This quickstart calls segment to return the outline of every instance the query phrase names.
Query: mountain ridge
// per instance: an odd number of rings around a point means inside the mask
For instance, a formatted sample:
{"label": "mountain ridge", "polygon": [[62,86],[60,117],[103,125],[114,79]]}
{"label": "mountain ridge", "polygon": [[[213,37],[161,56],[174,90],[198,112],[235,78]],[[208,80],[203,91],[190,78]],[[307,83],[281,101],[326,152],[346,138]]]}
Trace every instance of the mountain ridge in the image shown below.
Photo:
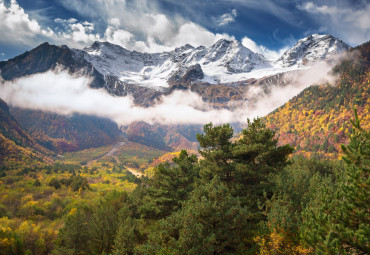
{"label": "mountain ridge", "polygon": [[[269,61],[263,56],[255,53],[243,46],[240,42],[221,39],[209,47],[200,46],[196,48],[188,44],[169,52],[155,53],[143,53],[135,51],[130,51],[120,46],[105,42],[95,42],[90,46],[81,50],[71,49],[64,45],[56,46],[45,43],[27,52],[7,61],[0,62],[0,70],[5,80],[10,80],[56,68],[64,69],[74,75],[84,75],[90,77],[90,87],[97,88],[104,88],[111,94],[117,96],[131,95],[134,99],[135,104],[146,107],[155,104],[162,95],[167,95],[178,89],[188,89],[202,96],[203,100],[220,107],[227,108],[227,102],[234,100],[246,100],[246,87],[235,84],[255,84],[255,80],[263,80],[267,77],[307,68],[303,65],[291,65],[284,67],[275,62]],[[338,53],[346,47],[330,51],[329,44],[317,44],[329,52]],[[338,39],[328,35],[318,36],[318,40],[322,39],[337,42],[342,42]],[[314,61],[324,61],[327,55],[319,53],[318,58],[313,58]],[[236,92],[230,90],[230,87],[237,88]],[[206,92],[212,87],[212,93]],[[299,61],[302,54],[294,61]],[[304,40],[311,37],[307,37],[297,42]],[[288,50],[285,54],[291,55]],[[225,95],[236,95],[237,97]]]}

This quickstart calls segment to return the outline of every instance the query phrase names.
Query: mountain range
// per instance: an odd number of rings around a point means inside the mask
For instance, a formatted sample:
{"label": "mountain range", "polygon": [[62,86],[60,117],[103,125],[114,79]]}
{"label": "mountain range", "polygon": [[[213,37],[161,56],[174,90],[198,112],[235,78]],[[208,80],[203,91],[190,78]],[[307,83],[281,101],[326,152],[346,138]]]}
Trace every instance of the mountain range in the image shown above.
{"label": "mountain range", "polygon": [[[210,47],[185,45],[169,52],[157,53],[143,53],[129,50],[107,42],[96,42],[84,49],[72,49],[66,46],[56,46],[45,43],[8,61],[0,62],[0,69],[3,80],[11,80],[50,70],[65,70],[74,75],[82,75],[90,78],[89,87],[94,88],[103,88],[115,96],[132,95],[136,104],[143,106],[149,106],[155,104],[161,96],[170,94],[176,90],[190,90],[200,95],[203,99],[218,108],[227,108],[230,101],[253,101],[255,95],[248,93],[251,87],[261,88],[265,94],[274,86],[284,86],[295,83],[303,70],[309,69],[311,65],[322,61],[329,62],[333,58],[350,49],[348,45],[333,36],[314,34],[298,41],[292,48],[288,50],[276,61],[270,60],[261,55],[250,50],[237,41],[220,40]],[[196,149],[195,134],[201,131],[200,126],[175,125],[177,126],[151,125],[140,122],[135,122],[119,130],[117,126],[108,120],[82,115],[63,116],[53,113],[10,107],[9,113],[19,126],[39,144],[55,152],[72,151],[111,144],[121,136],[123,131],[129,140],[166,150],[177,150],[183,148]]]}
{"label": "mountain range", "polygon": [[10,80],[28,75],[58,68],[66,70],[73,74],[88,76],[91,80],[90,87],[95,88],[105,88],[110,94],[120,96],[132,95],[136,103],[143,106],[151,105],[162,95],[167,95],[178,89],[189,89],[199,94],[206,101],[226,106],[225,102],[232,100],[247,100],[245,95],[249,86],[261,82],[264,86],[267,77],[275,77],[279,74],[307,68],[311,64],[320,61],[324,61],[351,48],[342,41],[330,35],[321,35],[315,34],[298,41],[292,48],[288,50],[276,61],[269,60],[245,47],[238,41],[220,40],[210,47],[201,46],[196,48],[188,44],[169,52],[157,53],[143,53],[135,51],[130,51],[119,46],[106,42],[95,42],[89,47],[82,49],[72,49],[66,46],[56,46],[45,43],[32,50],[7,61],[0,62],[1,75],[4,80]]}

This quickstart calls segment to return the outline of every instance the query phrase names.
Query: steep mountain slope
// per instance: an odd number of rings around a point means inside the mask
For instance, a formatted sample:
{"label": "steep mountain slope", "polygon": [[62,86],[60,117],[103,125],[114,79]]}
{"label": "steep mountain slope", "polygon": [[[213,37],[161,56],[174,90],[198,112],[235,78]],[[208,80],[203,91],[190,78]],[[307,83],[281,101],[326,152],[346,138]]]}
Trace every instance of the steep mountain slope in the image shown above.
{"label": "steep mountain slope", "polygon": [[7,61],[0,62],[1,77],[5,80],[11,80],[33,74],[40,73],[60,67],[61,67],[67,70],[71,73],[81,75],[86,75],[92,78],[90,84],[91,87],[100,88],[104,86],[104,80],[102,75],[96,71],[94,67],[83,58],[79,56],[66,46],[59,46],[51,45],[47,43],[44,43],[35,48]]}
{"label": "steep mountain slope", "polygon": [[302,65],[323,60],[334,56],[339,54],[344,51],[346,51],[351,47],[345,43],[337,38],[330,35],[324,35],[314,34],[298,41],[292,48],[288,50],[278,59],[276,63],[281,65],[287,67],[295,65]]}
{"label": "steep mountain slope", "polygon": [[348,142],[348,135],[351,129],[350,119],[354,117],[353,108],[356,108],[363,128],[370,129],[370,42],[366,43],[353,49],[350,52],[351,57],[343,61],[333,69],[340,77],[336,84],[331,85],[325,84],[317,86],[312,86],[306,89],[287,103],[270,114],[265,118],[267,125],[271,128],[276,129],[280,144],[289,143],[295,147],[297,153],[308,156],[315,154],[324,157],[337,158],[341,151],[340,144]]}
{"label": "steep mountain slope", "polygon": [[25,165],[33,163],[38,162],[48,161],[46,155],[51,152],[41,146],[32,138],[19,126],[17,122],[9,112],[9,108],[5,102],[0,99],[0,167],[12,167],[20,164]]}
{"label": "steep mountain slope", "polygon": [[11,108],[11,112],[20,125],[39,143],[50,150],[57,152],[74,151],[94,147],[98,147],[114,143],[121,134],[122,134],[117,125],[117,124],[107,119],[84,115],[74,114],[71,116],[64,116],[46,112],[16,108]]}

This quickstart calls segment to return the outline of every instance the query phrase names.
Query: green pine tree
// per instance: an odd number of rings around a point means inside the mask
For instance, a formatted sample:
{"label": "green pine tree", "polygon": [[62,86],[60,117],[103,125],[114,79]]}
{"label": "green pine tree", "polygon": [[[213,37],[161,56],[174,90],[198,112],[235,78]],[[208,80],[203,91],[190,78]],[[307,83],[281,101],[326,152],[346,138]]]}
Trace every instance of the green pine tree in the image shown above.
{"label": "green pine tree", "polygon": [[185,202],[183,208],[165,219],[159,221],[154,231],[150,234],[148,243],[140,248],[140,254],[192,254],[196,255],[209,254],[245,254],[246,246],[245,240],[249,233],[249,211],[240,205],[239,198],[232,196],[226,184],[217,177],[205,185],[201,185],[193,191],[191,198]]}
{"label": "green pine tree", "polygon": [[275,137],[275,132],[269,129],[262,123],[261,119],[258,118],[253,121],[248,120],[248,127],[243,130],[243,135],[241,139],[236,141],[232,149],[232,154],[234,158],[235,166],[236,185],[234,185],[235,193],[245,197],[244,201],[249,207],[257,209],[257,205],[256,201],[265,199],[263,193],[266,192],[270,198],[272,191],[272,184],[268,181],[271,175],[280,171],[289,164],[288,157],[293,151],[292,147],[288,145],[280,146],[277,145],[278,141]]}
{"label": "green pine tree", "polygon": [[199,175],[199,168],[197,164],[197,157],[194,155],[190,155],[183,149],[178,157],[173,158],[173,163],[177,164],[174,167],[167,163],[159,165],[155,171],[153,178],[149,179],[147,183],[148,187],[141,206],[140,211],[145,218],[152,219],[159,219],[167,216],[181,208],[181,202],[187,199],[190,193],[195,187],[195,182]]}
{"label": "green pine tree", "polygon": [[233,161],[232,149],[233,145],[231,139],[233,136],[233,128],[229,124],[225,124],[221,126],[215,126],[211,123],[204,125],[204,134],[197,134],[197,139],[199,143],[202,148],[199,152],[204,159],[201,162],[201,170],[200,174],[202,178],[205,182],[212,180],[216,175],[223,181],[228,184],[232,183],[235,177],[235,167]]}

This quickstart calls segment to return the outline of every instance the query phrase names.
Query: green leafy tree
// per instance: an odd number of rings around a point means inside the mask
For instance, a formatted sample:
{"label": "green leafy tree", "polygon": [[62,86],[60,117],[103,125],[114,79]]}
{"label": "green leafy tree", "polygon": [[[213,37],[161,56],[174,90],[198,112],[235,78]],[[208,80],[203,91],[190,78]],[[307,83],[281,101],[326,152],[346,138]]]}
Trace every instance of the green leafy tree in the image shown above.
{"label": "green leafy tree", "polygon": [[89,189],[89,185],[87,180],[86,178],[79,175],[75,176],[72,176],[70,179],[71,184],[70,185],[73,191],[79,191],[80,189],[84,190]]}

